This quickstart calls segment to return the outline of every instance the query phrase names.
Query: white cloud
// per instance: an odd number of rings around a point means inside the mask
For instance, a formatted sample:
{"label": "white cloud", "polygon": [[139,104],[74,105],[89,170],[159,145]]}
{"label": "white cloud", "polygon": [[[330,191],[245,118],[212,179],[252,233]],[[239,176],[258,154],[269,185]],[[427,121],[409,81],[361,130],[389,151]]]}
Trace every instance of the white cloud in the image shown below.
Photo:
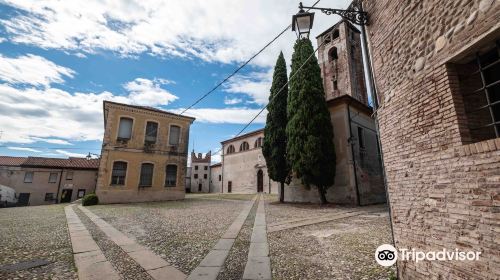
{"label": "white cloud", "polygon": [[247,95],[251,97],[256,104],[262,105],[267,104],[272,81],[273,70],[265,72],[253,72],[247,75],[236,76],[229,80],[229,82],[224,85],[224,91],[231,93],[242,93]]}
{"label": "white cloud", "polygon": [[6,39],[1,37],[0,38],[0,43],[2,43],[6,41]]}
{"label": "white cloud", "polygon": [[33,137],[31,138],[35,141],[39,141],[53,144],[62,145],[73,145],[73,144],[65,140],[59,139],[49,138],[45,138]]}
{"label": "white cloud", "polygon": [[63,150],[56,150],[56,152],[62,155],[70,157],[78,157],[83,158],[87,156],[87,154],[77,153],[67,151]]}
{"label": "white cloud", "polygon": [[132,103],[150,106],[166,105],[178,99],[178,97],[160,87],[160,84],[168,83],[167,80],[162,79],[154,80],[154,81],[142,78],[138,78],[133,81],[129,82],[124,85],[124,88],[130,92],[129,96],[128,96]]}
{"label": "white cloud", "polygon": [[[241,124],[245,124],[249,122],[252,118],[256,116],[260,109],[239,108],[224,108],[220,109],[212,108],[195,108],[187,111],[184,115],[195,117],[197,122],[212,123],[222,123]],[[267,110],[264,110],[256,119],[253,123],[265,123],[266,120]],[[172,112],[179,113],[184,109],[177,109]]]}
{"label": "white cloud", "polygon": [[[197,57],[207,61],[230,62],[246,60],[276,35],[291,22],[291,16],[298,12],[298,2],[294,0],[271,1],[263,0],[246,1],[216,0],[207,1],[199,0],[142,1],[138,0],[125,1],[103,0],[71,1],[41,1],[5,0],[5,4],[15,7],[23,12],[9,18],[5,17],[0,21],[6,32],[8,39],[15,43],[31,44],[44,48],[54,48],[77,52],[94,53],[100,50],[110,50],[126,56],[132,56],[142,53],[148,53],[152,55],[170,55],[182,57]],[[252,63],[269,67],[273,65],[280,50],[285,51],[285,57],[290,58],[295,35],[290,29],[276,42]],[[320,33],[337,21],[338,17],[324,15],[317,12],[311,38]],[[332,8],[346,8],[350,0],[322,3]],[[313,0],[303,3],[307,5],[313,4]]]}
{"label": "white cloud", "polygon": [[147,79],[139,78],[126,84],[125,88],[129,91],[127,95],[116,95],[105,90],[99,93],[86,93],[76,92],[72,94],[63,90],[52,88],[16,88],[7,84],[0,84],[0,108],[2,108],[2,116],[0,120],[0,126],[3,131],[1,142],[24,143],[32,143],[38,141],[62,145],[68,145],[71,141],[102,140],[103,129],[102,124],[103,120],[102,105],[103,99],[122,103],[152,106],[160,106],[165,105],[178,97],[160,88],[158,83]]}
{"label": "white cloud", "polygon": [[41,151],[36,149],[25,147],[15,147],[9,146],[11,147],[7,147],[7,149],[21,151],[31,152],[38,153],[43,152]]}
{"label": "white cloud", "polygon": [[233,105],[238,104],[244,101],[240,98],[229,98],[226,96],[224,100],[224,104],[227,105]]}
{"label": "white cloud", "polygon": [[29,54],[13,58],[6,57],[0,54],[0,80],[3,80],[11,84],[29,84],[35,86],[43,86],[47,87],[53,83],[64,83],[64,76],[71,78],[73,78],[75,73],[73,70],[56,64],[40,56]]}

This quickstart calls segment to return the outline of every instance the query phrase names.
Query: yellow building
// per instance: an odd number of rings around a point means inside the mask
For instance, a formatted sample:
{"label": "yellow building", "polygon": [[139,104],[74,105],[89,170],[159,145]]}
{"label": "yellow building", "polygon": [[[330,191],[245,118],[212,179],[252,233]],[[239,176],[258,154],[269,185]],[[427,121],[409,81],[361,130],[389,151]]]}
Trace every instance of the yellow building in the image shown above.
{"label": "yellow building", "polygon": [[118,203],[156,201],[183,199],[185,195],[185,177],[187,162],[187,153],[189,138],[189,130],[194,118],[179,115],[149,107],[129,105],[112,102],[104,101],[104,121],[105,129],[96,190],[100,203]]}

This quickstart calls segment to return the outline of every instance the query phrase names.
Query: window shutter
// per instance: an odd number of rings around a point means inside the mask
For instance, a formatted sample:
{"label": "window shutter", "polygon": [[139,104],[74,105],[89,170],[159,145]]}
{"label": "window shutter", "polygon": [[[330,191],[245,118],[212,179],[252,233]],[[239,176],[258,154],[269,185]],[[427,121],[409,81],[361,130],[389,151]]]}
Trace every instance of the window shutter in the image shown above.
{"label": "window shutter", "polygon": [[132,129],[133,120],[128,118],[121,118],[120,121],[119,127],[118,138],[127,139],[131,139]]}

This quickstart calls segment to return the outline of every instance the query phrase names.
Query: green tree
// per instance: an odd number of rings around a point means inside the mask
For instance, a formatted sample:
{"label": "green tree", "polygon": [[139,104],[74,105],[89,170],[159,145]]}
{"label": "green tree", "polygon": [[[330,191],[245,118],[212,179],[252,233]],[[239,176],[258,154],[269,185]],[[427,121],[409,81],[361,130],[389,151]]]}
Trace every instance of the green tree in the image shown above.
{"label": "green tree", "polygon": [[271,179],[280,183],[280,202],[284,202],[284,185],[290,171],[289,165],[286,158],[286,133],[285,129],[287,124],[287,101],[288,93],[286,64],[282,51],[277,60],[274,70],[272,85],[270,92],[269,101],[267,108],[268,112],[264,132],[263,154],[265,158],[269,176]]}
{"label": "green tree", "polygon": [[[288,122],[286,127],[287,139],[287,157],[292,169],[303,184],[309,187],[313,185],[317,187],[321,204],[327,203],[326,196],[326,191],[334,182],[336,166],[336,159],[333,141],[333,130],[328,109],[324,97],[324,92],[320,69],[310,40],[305,38],[296,41],[292,58],[291,73],[287,112]],[[299,70],[302,64],[305,65]]]}

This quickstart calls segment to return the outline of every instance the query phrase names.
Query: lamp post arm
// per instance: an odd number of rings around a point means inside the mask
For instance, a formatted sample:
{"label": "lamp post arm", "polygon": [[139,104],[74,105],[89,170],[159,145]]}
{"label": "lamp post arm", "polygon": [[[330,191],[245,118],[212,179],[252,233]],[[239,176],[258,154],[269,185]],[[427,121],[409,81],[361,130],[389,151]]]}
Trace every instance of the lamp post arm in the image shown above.
{"label": "lamp post arm", "polygon": [[367,25],[368,23],[368,17],[366,12],[352,9],[344,10],[340,9],[324,8],[312,7],[308,7],[300,5],[299,7],[300,9],[319,10],[327,15],[331,15],[334,14],[338,15],[354,24],[361,25]]}

